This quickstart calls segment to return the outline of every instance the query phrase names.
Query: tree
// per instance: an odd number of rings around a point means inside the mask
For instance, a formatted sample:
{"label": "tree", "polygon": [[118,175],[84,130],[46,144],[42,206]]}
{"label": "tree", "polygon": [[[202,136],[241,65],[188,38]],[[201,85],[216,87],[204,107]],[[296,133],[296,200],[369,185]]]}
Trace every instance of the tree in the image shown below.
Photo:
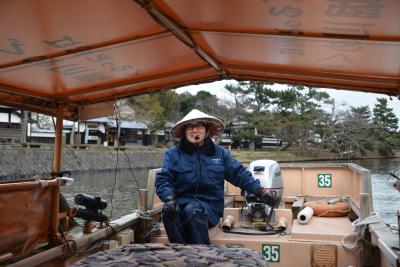
{"label": "tree", "polygon": [[165,126],[165,119],[164,121],[162,117],[158,118],[154,121],[153,120],[149,126],[149,128],[150,132],[153,145],[159,144],[158,143],[158,133],[160,130],[164,130]]}
{"label": "tree", "polygon": [[389,133],[394,133],[397,131],[398,125],[398,119],[395,114],[394,115],[393,109],[388,107],[388,103],[386,98],[377,98],[378,103],[377,101],[373,110],[373,123],[378,126],[381,130],[381,131]]}
{"label": "tree", "polygon": [[164,111],[164,116],[166,121],[177,121],[181,116],[178,105],[180,95],[176,94],[173,90],[166,90],[168,91],[159,92],[160,96],[159,98],[160,100],[160,105],[163,107]]}
{"label": "tree", "polygon": [[202,111],[206,113],[214,115],[217,114],[219,108],[218,99],[216,96],[211,94],[211,93],[204,91],[200,91],[194,96],[193,97],[194,101],[194,105],[193,107]]}
{"label": "tree", "polygon": [[164,130],[165,126],[165,115],[166,111],[162,104],[162,97],[164,96],[159,93],[154,93],[152,94],[142,95],[130,99],[137,116],[139,119],[146,120],[150,122],[149,127],[153,144],[157,144],[158,140],[158,130]]}
{"label": "tree", "polygon": [[195,99],[194,96],[189,93],[185,93],[181,94],[177,102],[178,108],[180,114],[186,114],[190,112],[193,108],[195,103]]}
{"label": "tree", "polygon": [[272,103],[274,98],[276,97],[276,93],[272,89],[268,87],[272,83],[268,83],[257,81],[247,81],[243,82],[240,82],[239,85],[246,96],[247,94],[247,98],[251,104],[246,108],[257,114],[263,112],[267,111]]}
{"label": "tree", "polygon": [[255,127],[251,124],[247,124],[241,127],[236,131],[232,134],[232,140],[235,142],[241,143],[243,141],[248,141],[249,143],[249,149],[253,151],[254,149],[255,151],[255,141],[257,137],[255,133]]}
{"label": "tree", "polygon": [[378,142],[377,144],[377,148],[380,154],[382,154],[386,156],[393,155],[392,149],[400,146],[396,134],[398,126],[398,119],[394,113],[393,114],[393,109],[388,107],[388,103],[386,98],[377,98],[377,102],[378,101],[373,109],[373,123],[375,126],[373,133]]}
{"label": "tree", "polygon": [[276,93],[269,87],[269,83],[254,81],[243,81],[245,82],[240,82],[236,85],[228,85],[224,87],[234,97],[234,101],[229,108],[234,112],[230,113],[231,124],[235,121],[240,122],[245,122],[246,124],[234,131],[234,140],[246,140],[250,142],[250,148],[255,148],[256,136],[255,132],[271,132],[269,120],[265,120],[273,100],[276,96]]}
{"label": "tree", "polygon": [[225,102],[224,104],[227,108],[224,118],[225,126],[230,130],[234,130],[232,129],[234,121],[241,121],[246,113],[246,109],[249,105],[251,101],[248,96],[245,92],[240,84],[235,85],[231,84],[226,84],[225,88],[231,95],[233,98],[233,102]]}
{"label": "tree", "polygon": [[278,136],[285,141],[289,143],[289,146],[297,145],[300,153],[304,152],[309,148],[309,144],[315,143],[315,135],[322,128],[318,125],[325,113],[322,107],[322,103],[330,100],[329,95],[325,92],[320,92],[313,88],[301,86],[289,86],[288,89],[277,92],[274,102],[277,114],[276,115],[276,128],[280,129]]}
{"label": "tree", "polygon": [[229,84],[225,86],[225,89],[233,96],[234,100],[231,106],[231,107],[235,112],[237,115],[242,114],[244,114],[247,108],[251,101],[251,100],[244,90],[240,83],[236,85]]}
{"label": "tree", "polygon": [[376,142],[375,138],[371,134],[373,127],[373,125],[367,121],[367,117],[360,116],[359,112],[354,112],[352,107],[351,110],[339,111],[335,116],[335,123],[330,125],[329,129],[323,137],[321,141],[321,146],[325,147],[331,152],[337,153],[339,157],[348,157],[357,155],[366,156],[367,152],[373,149]]}
{"label": "tree", "polygon": [[367,106],[361,106],[359,107],[351,107],[352,116],[355,117],[356,117],[368,123],[371,122],[371,117],[372,115],[369,107]]}

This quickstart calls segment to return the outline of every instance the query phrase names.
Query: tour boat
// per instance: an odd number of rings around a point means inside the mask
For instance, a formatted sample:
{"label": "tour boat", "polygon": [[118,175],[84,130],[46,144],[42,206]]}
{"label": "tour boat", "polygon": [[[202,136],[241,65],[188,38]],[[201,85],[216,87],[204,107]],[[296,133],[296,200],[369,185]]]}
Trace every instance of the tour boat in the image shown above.
{"label": "tour boat", "polygon": [[[57,266],[70,264],[100,266],[110,266],[119,261],[143,264],[143,260],[158,260],[150,257],[143,259],[146,251],[165,259],[166,255],[179,255],[183,265],[194,258],[203,264],[223,262],[250,265],[244,259],[254,259],[253,265],[310,266],[399,266],[399,235],[373,214],[370,171],[352,164],[279,164],[281,172],[281,200],[278,207],[262,207],[264,221],[255,215],[259,211],[258,203],[229,184],[226,185],[226,209],[221,224],[210,230],[211,246],[169,244],[160,221],[161,204],[154,195],[155,170],[150,170],[148,188],[141,191],[142,201],[139,210],[110,222],[100,212],[105,205],[100,196],[80,195],[75,199],[85,207],[79,210],[67,204],[59,188],[69,182],[61,165],[63,119],[78,121],[114,114],[119,99],[190,85],[226,79],[253,80],[378,93],[399,97],[400,73],[400,2],[396,0],[359,1],[311,0],[304,1],[288,0],[134,0],[32,0],[18,1],[4,0],[0,4],[0,105],[47,114],[56,118],[53,175],[27,181],[2,182],[0,189],[0,265],[21,266]],[[305,203],[318,200],[332,203],[345,202],[350,208],[342,217],[325,217],[312,214]],[[83,233],[70,233],[75,215],[86,219]],[[251,170],[256,176],[264,174],[256,168]]]}

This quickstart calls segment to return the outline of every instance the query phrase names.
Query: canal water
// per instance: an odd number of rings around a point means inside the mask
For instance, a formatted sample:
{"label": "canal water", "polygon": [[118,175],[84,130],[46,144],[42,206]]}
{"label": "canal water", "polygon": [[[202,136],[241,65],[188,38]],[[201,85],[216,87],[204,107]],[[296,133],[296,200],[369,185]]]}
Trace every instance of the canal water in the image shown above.
{"label": "canal water", "polygon": [[[108,206],[103,213],[110,216],[112,211],[112,218],[114,219],[122,216],[136,209],[137,208],[138,188],[146,188],[148,171],[147,169],[136,169],[132,171],[127,170],[114,172],[107,172],[90,174],[78,175],[74,177],[75,181],[73,185],[63,187],[63,192],[69,203],[73,203],[74,194],[83,193],[99,196],[108,202]],[[400,176],[400,157],[393,159],[380,159],[358,160],[352,162],[371,170],[374,210],[379,213],[386,223],[393,224],[397,224],[397,210],[400,210],[400,193],[393,189],[392,183],[396,180],[389,175],[390,171]]]}
{"label": "canal water", "polygon": [[392,224],[397,224],[397,210],[400,210],[400,193],[393,188],[393,183],[397,180],[388,174],[392,172],[400,177],[400,158],[394,158],[392,159],[375,159],[361,160],[353,161],[353,163],[363,166],[371,171],[372,188],[374,209],[377,213],[378,212],[383,219],[385,223]]}
{"label": "canal water", "polygon": [[82,174],[74,176],[75,182],[71,185],[62,187],[62,191],[69,204],[74,203],[74,197],[76,194],[83,193],[100,197],[108,202],[107,207],[103,212],[104,214],[108,216],[112,215],[112,219],[115,219],[131,212],[137,208],[138,204],[138,189],[147,188],[147,180],[148,170],[144,168],[142,169],[133,169],[132,172],[129,170],[96,173],[90,174]]}

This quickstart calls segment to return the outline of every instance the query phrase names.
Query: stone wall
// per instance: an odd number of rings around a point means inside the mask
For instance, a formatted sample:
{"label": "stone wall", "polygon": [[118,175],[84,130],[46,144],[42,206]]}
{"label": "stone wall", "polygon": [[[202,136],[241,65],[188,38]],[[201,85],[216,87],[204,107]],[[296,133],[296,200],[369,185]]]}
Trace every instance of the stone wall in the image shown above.
{"label": "stone wall", "polygon": [[[74,148],[64,148],[62,155],[62,171],[71,171],[72,174],[90,172],[94,172],[115,170],[118,157],[118,170],[125,170],[129,168],[128,157],[132,169],[151,168],[156,168],[160,167],[163,159],[163,150],[150,149],[146,147],[126,148],[123,150],[107,147],[105,148],[97,147],[84,149]],[[48,176],[52,170],[53,146],[41,146],[36,148],[16,146],[0,146],[0,180],[12,180],[20,178],[29,178],[36,175],[43,176]]]}

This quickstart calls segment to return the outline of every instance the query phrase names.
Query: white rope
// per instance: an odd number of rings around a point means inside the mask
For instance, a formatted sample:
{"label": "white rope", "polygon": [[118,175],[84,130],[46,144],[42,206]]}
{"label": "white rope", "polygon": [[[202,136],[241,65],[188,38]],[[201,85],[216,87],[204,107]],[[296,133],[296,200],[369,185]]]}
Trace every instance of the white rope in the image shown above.
{"label": "white rope", "polygon": [[47,188],[49,183],[48,182],[47,180],[39,180],[39,182],[42,188]]}
{"label": "white rope", "polygon": [[357,227],[364,225],[368,225],[370,224],[377,223],[381,222],[381,218],[379,214],[375,213],[371,213],[373,214],[361,220],[359,218],[352,222],[353,231],[355,231]]}
{"label": "white rope", "polygon": [[[353,221],[352,225],[353,231],[354,233],[347,235],[342,238],[341,243],[344,248],[349,250],[353,250],[357,248],[358,243],[363,239],[366,228],[369,224],[372,224],[381,222],[381,218],[379,214],[375,213],[371,213],[373,214],[361,220],[359,218],[354,221]],[[346,244],[346,240],[351,238],[355,238],[353,243],[347,242]]]}

